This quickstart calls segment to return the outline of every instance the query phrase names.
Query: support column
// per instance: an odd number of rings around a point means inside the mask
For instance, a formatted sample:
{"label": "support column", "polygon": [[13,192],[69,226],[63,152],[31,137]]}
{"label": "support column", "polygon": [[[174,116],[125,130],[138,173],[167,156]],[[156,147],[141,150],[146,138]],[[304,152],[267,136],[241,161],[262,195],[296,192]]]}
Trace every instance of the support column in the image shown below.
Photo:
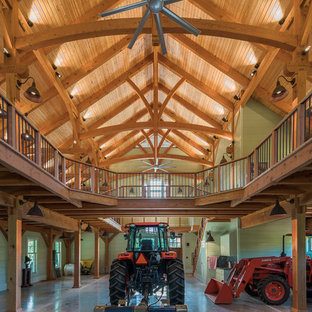
{"label": "support column", "polygon": [[99,279],[100,275],[99,268],[99,248],[100,250],[99,243],[99,233],[97,230],[95,233],[95,249],[94,272],[94,279]]}
{"label": "support column", "polygon": [[293,298],[292,311],[301,312],[307,311],[306,284],[306,269],[305,246],[305,206],[300,206],[298,197],[295,201],[295,207],[292,218],[292,259],[293,281]]}
{"label": "support column", "polygon": [[109,238],[107,235],[105,238],[105,273],[108,274],[109,272]]}
{"label": "support column", "polygon": [[47,243],[47,280],[54,280],[53,269],[53,251],[54,237],[53,232],[51,227],[48,232]]}
{"label": "support column", "polygon": [[80,229],[76,232],[75,233],[75,246],[74,265],[74,283],[73,288],[79,288],[80,286],[80,265],[81,247],[81,229],[79,228]]}
{"label": "support column", "polygon": [[64,242],[66,249],[66,264],[70,264],[71,262],[71,248],[73,240],[71,239],[69,240],[64,240]]}
{"label": "support column", "polygon": [[18,312],[22,311],[21,304],[21,264],[22,260],[21,257],[22,235],[22,223],[20,210],[18,206],[8,209],[8,255],[7,278],[8,295],[7,308],[7,312]]}

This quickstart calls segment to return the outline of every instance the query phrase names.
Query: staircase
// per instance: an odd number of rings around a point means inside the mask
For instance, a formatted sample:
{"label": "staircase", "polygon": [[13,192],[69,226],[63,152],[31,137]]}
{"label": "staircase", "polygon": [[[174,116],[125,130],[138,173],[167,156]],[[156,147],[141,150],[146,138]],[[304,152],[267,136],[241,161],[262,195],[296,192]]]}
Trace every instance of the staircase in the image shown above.
{"label": "staircase", "polygon": [[206,225],[208,221],[208,218],[202,218],[200,226],[198,233],[195,250],[193,258],[193,275],[194,275],[196,268],[201,247],[201,243],[204,236],[205,232]]}

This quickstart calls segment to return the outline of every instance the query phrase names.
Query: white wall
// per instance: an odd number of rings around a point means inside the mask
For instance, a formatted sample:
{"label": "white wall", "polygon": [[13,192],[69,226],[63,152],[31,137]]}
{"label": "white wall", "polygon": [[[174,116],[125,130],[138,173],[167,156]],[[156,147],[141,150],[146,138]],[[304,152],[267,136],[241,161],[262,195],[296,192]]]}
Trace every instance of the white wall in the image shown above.
{"label": "white wall", "polygon": [[[194,254],[196,244],[197,236],[193,233],[183,233],[182,239],[183,253],[183,259],[184,269],[185,273],[189,273],[190,275],[193,271],[192,258],[193,252]],[[189,244],[189,246],[186,245]]]}
{"label": "white wall", "polygon": [[4,236],[0,230],[0,291],[6,290],[7,288],[7,281],[6,283],[7,275],[7,269],[6,271],[8,260],[8,252],[7,250],[8,246],[6,238]]}
{"label": "white wall", "polygon": [[36,273],[32,273],[32,283],[35,283],[44,280],[46,280],[47,276],[46,272],[47,266],[47,250],[45,242],[40,233],[34,232],[26,231],[23,236],[22,241],[22,268],[25,268],[24,261],[27,254],[27,243],[28,239],[36,239],[37,241],[37,262],[38,260],[37,267],[37,271]]}

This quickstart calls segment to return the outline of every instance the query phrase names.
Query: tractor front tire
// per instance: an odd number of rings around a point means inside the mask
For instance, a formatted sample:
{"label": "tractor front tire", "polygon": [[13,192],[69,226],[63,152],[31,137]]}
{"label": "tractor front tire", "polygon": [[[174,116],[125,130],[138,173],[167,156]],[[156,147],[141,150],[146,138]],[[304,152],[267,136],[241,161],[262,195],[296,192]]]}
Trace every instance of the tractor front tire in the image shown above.
{"label": "tractor front tire", "polygon": [[168,270],[167,274],[168,280],[168,289],[170,305],[179,305],[184,304],[185,296],[185,288],[184,273],[183,262],[179,259],[175,259],[177,260],[170,261],[168,264]]}
{"label": "tractor front tire", "polygon": [[247,284],[245,288],[245,292],[249,295],[253,297],[257,297],[258,296],[258,292],[257,288],[254,288],[254,286],[250,284]]}
{"label": "tractor front tire", "polygon": [[126,293],[127,283],[128,267],[126,262],[124,261],[114,260],[111,267],[109,283],[109,287],[110,303],[113,305],[118,305],[118,301],[120,300],[124,300],[126,299],[127,291]]}
{"label": "tractor front tire", "polygon": [[280,305],[287,301],[289,297],[290,293],[290,288],[288,284],[285,279],[277,275],[271,275],[261,280],[258,284],[258,293],[261,300],[267,304],[272,305]]}

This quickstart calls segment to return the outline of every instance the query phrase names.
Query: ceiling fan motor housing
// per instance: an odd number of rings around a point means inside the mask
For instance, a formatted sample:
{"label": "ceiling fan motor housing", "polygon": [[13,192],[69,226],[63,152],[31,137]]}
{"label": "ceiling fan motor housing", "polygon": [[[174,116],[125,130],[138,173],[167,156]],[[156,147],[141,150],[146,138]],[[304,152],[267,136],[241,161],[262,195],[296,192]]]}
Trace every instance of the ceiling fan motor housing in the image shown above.
{"label": "ceiling fan motor housing", "polygon": [[150,9],[152,12],[153,13],[158,13],[163,10],[164,5],[164,1],[162,0],[148,0],[148,5]]}

